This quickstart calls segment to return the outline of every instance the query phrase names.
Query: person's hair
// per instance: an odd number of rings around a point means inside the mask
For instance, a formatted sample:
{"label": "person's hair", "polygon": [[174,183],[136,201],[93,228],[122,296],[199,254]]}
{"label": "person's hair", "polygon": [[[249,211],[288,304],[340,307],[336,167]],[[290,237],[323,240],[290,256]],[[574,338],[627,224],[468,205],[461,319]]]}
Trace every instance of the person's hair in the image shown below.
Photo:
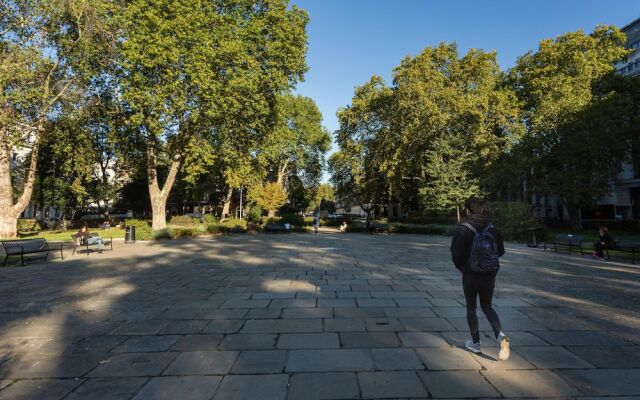
{"label": "person's hair", "polygon": [[470,212],[468,213],[475,214],[482,214],[483,210],[483,203],[481,199],[477,197],[473,196],[466,199],[464,204],[464,208]]}
{"label": "person's hair", "polygon": [[599,228],[600,231],[604,233],[608,233],[608,228],[606,226],[602,225]]}
{"label": "person's hair", "polygon": [[88,229],[87,225],[84,225],[80,227],[79,231],[81,232],[85,229],[89,230]]}

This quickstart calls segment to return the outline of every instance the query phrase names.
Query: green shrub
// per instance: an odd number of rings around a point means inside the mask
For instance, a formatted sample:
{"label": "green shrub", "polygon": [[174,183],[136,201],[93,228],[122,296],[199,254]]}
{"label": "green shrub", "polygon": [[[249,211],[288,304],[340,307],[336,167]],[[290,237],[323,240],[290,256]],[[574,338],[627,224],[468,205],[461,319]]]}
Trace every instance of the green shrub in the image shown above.
{"label": "green shrub", "polygon": [[202,218],[202,222],[208,225],[211,224],[217,224],[219,221],[217,217],[213,214],[205,214]]}
{"label": "green shrub", "polygon": [[494,225],[501,231],[502,235],[505,240],[525,240],[527,229],[533,227],[538,227],[538,224],[531,214],[530,207],[524,203],[489,202],[485,204],[485,213],[491,220]]}
{"label": "green shrub", "polygon": [[194,218],[186,215],[181,215],[179,216],[173,216],[170,221],[170,224],[176,226],[191,227],[196,226],[200,223],[199,219]]}
{"label": "green shrub", "polygon": [[169,239],[173,238],[172,233],[169,229],[165,228],[159,230],[153,231],[153,238],[158,240],[161,239]]}
{"label": "green shrub", "polygon": [[126,219],[125,222],[126,226],[135,226],[136,230],[136,240],[152,240],[155,236],[150,224],[148,220],[132,219]]}
{"label": "green shrub", "polygon": [[242,219],[238,219],[232,218],[234,219],[228,219],[219,223],[219,225],[221,232],[236,233],[243,233],[247,231],[247,221]]}
{"label": "green shrub", "polygon": [[392,224],[391,231],[392,233],[407,234],[415,234],[438,235],[443,235],[448,236],[452,235],[455,231],[455,225],[426,224],[399,224],[395,223],[397,224]]}
{"label": "green shrub", "polygon": [[174,227],[169,229],[170,235],[175,238],[187,237],[191,237],[196,236],[200,233],[200,230],[197,228]]}
{"label": "green shrub", "polygon": [[292,225],[303,225],[304,223],[304,217],[298,214],[282,214],[280,217],[278,222],[283,223],[288,223]]}
{"label": "green shrub", "polygon": [[212,234],[219,234],[222,232],[218,223],[210,223],[212,224],[208,224],[206,228],[207,233]]}
{"label": "green shrub", "polygon": [[247,215],[247,220],[250,222],[257,224],[261,222],[263,210],[259,207],[259,206],[255,205],[249,210],[249,212]]}
{"label": "green shrub", "polygon": [[41,227],[39,223],[36,219],[23,219],[21,218],[17,220],[17,228],[18,232],[22,233],[25,232],[37,232],[41,231]]}

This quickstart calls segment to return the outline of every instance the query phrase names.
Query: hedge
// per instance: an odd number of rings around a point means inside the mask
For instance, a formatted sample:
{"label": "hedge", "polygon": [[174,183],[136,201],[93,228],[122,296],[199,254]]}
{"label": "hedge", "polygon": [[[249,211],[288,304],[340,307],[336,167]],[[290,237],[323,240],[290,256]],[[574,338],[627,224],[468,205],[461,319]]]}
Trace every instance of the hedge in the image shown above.
{"label": "hedge", "polygon": [[42,228],[41,229],[40,223],[36,220],[38,219],[22,219],[22,218],[17,220],[17,230],[22,233],[25,232],[40,232]]}

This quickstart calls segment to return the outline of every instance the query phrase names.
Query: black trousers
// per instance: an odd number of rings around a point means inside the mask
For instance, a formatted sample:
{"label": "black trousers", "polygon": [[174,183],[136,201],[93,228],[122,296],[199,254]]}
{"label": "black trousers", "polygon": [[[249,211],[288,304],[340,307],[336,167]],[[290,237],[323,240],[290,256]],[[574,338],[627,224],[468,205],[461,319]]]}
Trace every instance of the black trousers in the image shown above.
{"label": "black trousers", "polygon": [[482,310],[493,329],[496,339],[501,329],[501,327],[498,315],[492,307],[492,301],[495,284],[495,275],[488,274],[463,273],[462,280],[467,312],[467,319],[471,335],[475,344],[480,341],[479,336],[478,319],[476,314],[477,302],[478,296],[480,300],[480,305]]}
{"label": "black trousers", "polygon": [[606,243],[600,242],[599,240],[594,243],[594,245],[597,256],[602,258],[604,255],[603,250],[608,248],[608,244]]}

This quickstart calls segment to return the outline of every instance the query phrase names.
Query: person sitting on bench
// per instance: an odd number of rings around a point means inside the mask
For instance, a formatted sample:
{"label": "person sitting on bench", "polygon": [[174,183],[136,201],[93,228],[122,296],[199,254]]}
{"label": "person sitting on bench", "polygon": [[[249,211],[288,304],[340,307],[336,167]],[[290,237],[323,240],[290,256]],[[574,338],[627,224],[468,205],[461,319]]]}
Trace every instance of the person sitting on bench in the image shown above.
{"label": "person sitting on bench", "polygon": [[594,246],[595,250],[592,256],[597,259],[604,260],[604,256],[603,251],[605,249],[609,249],[614,242],[613,237],[609,234],[607,226],[600,226],[599,231],[599,238],[595,241]]}
{"label": "person sitting on bench", "polygon": [[103,239],[98,236],[92,236],[88,229],[85,224],[75,236],[80,240],[85,239],[87,244],[91,245],[96,244],[99,251],[102,251],[104,247],[104,243]]}
{"label": "person sitting on bench", "polygon": [[347,226],[347,222],[345,221],[343,221],[339,228],[339,231],[342,232],[346,232]]}

